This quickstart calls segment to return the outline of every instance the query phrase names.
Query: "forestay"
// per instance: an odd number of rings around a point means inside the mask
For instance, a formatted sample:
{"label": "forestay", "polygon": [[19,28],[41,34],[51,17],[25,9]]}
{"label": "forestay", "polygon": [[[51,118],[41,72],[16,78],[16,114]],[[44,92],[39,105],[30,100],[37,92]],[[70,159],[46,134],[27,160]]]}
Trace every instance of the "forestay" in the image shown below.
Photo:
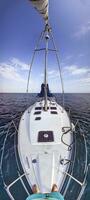
{"label": "forestay", "polygon": [[48,18],[48,0],[28,0],[31,1],[33,5],[40,14],[41,14],[47,24]]}

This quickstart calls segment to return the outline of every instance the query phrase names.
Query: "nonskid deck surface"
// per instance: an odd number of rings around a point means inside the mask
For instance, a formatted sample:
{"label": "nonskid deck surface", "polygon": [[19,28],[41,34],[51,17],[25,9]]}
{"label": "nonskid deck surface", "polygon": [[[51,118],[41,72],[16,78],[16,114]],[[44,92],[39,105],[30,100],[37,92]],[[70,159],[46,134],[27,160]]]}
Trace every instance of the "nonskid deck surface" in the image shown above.
{"label": "nonskid deck surface", "polygon": [[[71,156],[71,151],[69,151],[68,147],[72,142],[73,138],[73,137],[70,130],[68,133],[63,135],[64,132],[70,129],[71,124],[68,116],[66,111],[59,105],[54,101],[49,101],[48,99],[48,111],[44,111],[44,102],[45,101],[37,102],[32,106],[28,108],[23,115],[20,122],[18,140],[18,150],[20,158],[23,168],[26,173],[26,176],[28,181],[30,185],[37,184],[40,189],[41,192],[50,192],[52,184],[55,183],[59,186],[57,187],[62,187],[64,180],[65,176],[66,175],[62,172],[68,170],[69,164],[66,164],[67,160],[70,160]],[[63,136],[64,143],[62,141],[62,134]],[[69,144],[67,145],[64,144]]]}

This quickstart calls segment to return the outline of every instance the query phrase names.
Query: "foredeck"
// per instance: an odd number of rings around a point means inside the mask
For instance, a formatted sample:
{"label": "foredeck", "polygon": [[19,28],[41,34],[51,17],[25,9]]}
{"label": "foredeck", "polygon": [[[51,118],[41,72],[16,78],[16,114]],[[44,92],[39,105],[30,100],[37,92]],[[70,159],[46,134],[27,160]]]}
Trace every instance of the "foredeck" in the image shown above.
{"label": "foredeck", "polygon": [[55,102],[52,102],[48,101],[48,111],[44,111],[44,102],[42,101],[43,102],[38,102],[28,109],[24,114],[21,119],[19,128],[18,145],[18,149],[20,157],[21,162],[24,169],[24,171],[28,173],[27,178],[30,184],[32,185],[36,183],[42,191],[43,192],[50,192],[51,186],[54,182],[58,184],[58,186],[62,185],[64,178],[63,170],[65,170],[69,167],[65,163],[67,159],[69,160],[71,156],[71,152],[68,150],[68,146],[72,143],[72,138],[71,131],[64,135],[64,142],[69,145],[64,144],[61,139],[63,134],[65,130],[70,130],[70,121],[68,116],[65,110]]}
{"label": "foredeck", "polygon": [[[47,112],[43,110],[44,104],[43,100],[42,102],[37,102],[33,107],[28,109],[26,115],[23,116],[22,121],[23,119],[24,121],[27,116],[28,118],[27,122],[25,121],[25,125],[28,127],[28,137],[31,144],[33,143],[37,143],[38,133],[41,131],[52,131],[54,134],[54,142],[59,143],[60,143],[60,134],[62,134],[62,127],[70,127],[70,121],[65,110],[59,105],[56,102],[52,104],[49,100],[48,103],[48,108]],[[27,123],[27,126],[26,124]]]}

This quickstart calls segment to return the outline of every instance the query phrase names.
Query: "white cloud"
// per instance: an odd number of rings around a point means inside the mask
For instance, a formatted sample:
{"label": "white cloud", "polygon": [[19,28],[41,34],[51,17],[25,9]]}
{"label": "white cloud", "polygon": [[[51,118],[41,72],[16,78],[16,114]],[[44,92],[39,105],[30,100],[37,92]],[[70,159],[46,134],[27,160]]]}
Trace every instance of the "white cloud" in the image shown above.
{"label": "white cloud", "polygon": [[78,80],[76,81],[84,84],[90,84],[90,77],[85,77],[81,78]]}
{"label": "white cloud", "polygon": [[29,65],[23,62],[16,58],[12,58],[10,61],[11,65],[16,67],[20,67],[20,69],[24,70],[28,70],[29,69]]}
{"label": "white cloud", "polygon": [[73,34],[73,37],[78,38],[79,38],[86,35],[86,34],[90,33],[90,21],[88,22],[87,23],[87,24],[80,26],[77,31]]}
{"label": "white cloud", "polygon": [[[27,78],[24,77],[27,76],[27,75],[24,70],[24,75],[23,72],[22,67],[15,65],[16,64],[18,59],[14,60],[14,58],[12,62],[12,60],[8,62],[0,63],[0,77],[4,79],[3,80],[1,83],[0,87],[0,91],[9,92],[22,92],[26,91]],[[90,85],[90,71],[89,67],[81,67],[77,65],[72,65],[66,66],[64,65],[62,70],[64,79],[65,87],[67,92],[71,91],[83,91],[81,92],[89,91]],[[57,91],[58,93],[59,88],[58,86],[60,82],[59,79],[59,71],[57,70],[51,69],[51,71],[49,67],[48,74],[48,81],[50,84],[50,88],[52,88],[52,91],[56,92]],[[29,88],[31,92],[34,92],[39,91],[40,87],[40,85],[42,82],[41,80],[34,76],[30,82]],[[23,68],[26,69],[27,67],[27,65],[23,65]],[[41,76],[44,76],[44,74],[41,74]],[[22,63],[21,60],[20,63]],[[86,87],[83,87],[84,86]]]}
{"label": "white cloud", "polygon": [[[65,88],[65,92],[88,92],[90,91],[89,87],[90,89],[90,71],[89,67],[86,66],[82,67],[81,67],[77,65],[71,65],[67,66],[64,66],[62,70],[62,75]],[[54,69],[50,70],[49,70],[48,74],[48,78],[52,91],[57,92],[59,92],[59,87],[58,87],[60,83],[59,78],[58,80],[59,76],[59,72],[56,70],[52,70]],[[42,75],[43,77],[43,74]]]}
{"label": "white cloud", "polygon": [[66,72],[67,74],[67,72],[72,75],[80,75],[78,76],[83,75],[90,74],[90,69],[87,67],[80,67],[76,65],[72,65],[70,66],[66,66],[64,69],[64,74]]}
{"label": "white cloud", "polygon": [[1,63],[0,66],[0,73],[1,77],[5,78],[6,79],[16,81],[25,83],[25,79],[23,78],[22,77],[18,72],[17,69],[9,64],[5,63]]}
{"label": "white cloud", "polygon": [[74,92],[78,93],[82,93],[80,92],[85,93],[90,93],[90,78],[83,78],[85,77],[78,79],[66,80],[64,83],[64,88],[65,92],[69,92],[74,93]]}
{"label": "white cloud", "polygon": [[[26,92],[27,84],[27,78],[28,74],[26,70],[28,70],[28,65],[24,63],[18,59],[16,58],[11,58],[13,59],[9,59],[9,61],[1,63],[0,64],[0,78],[2,81],[0,87],[0,92]],[[36,80],[36,81],[35,83],[34,77],[31,77],[30,81],[29,82],[29,88],[30,92],[35,92],[37,90],[38,92],[38,89],[37,89],[40,85],[40,80]]]}
{"label": "white cloud", "polygon": [[58,78],[59,76],[59,71],[57,70],[49,70],[48,72],[48,76],[50,79],[54,78]]}
{"label": "white cloud", "polygon": [[3,63],[0,63],[0,75],[4,78],[10,80],[12,80],[25,83],[26,82],[25,77],[25,75],[23,79],[23,75],[22,75],[24,71],[25,69],[25,71],[29,70],[29,65],[23,62],[16,58],[12,58],[8,61]]}
{"label": "white cloud", "polygon": [[72,65],[70,66],[66,66],[64,69],[64,80],[65,92],[90,92],[90,71],[89,67],[80,67],[76,65]]}
{"label": "white cloud", "polygon": [[[47,73],[47,75],[49,79],[53,79],[54,77],[54,79],[59,77],[59,73],[58,70],[49,70]],[[41,73],[41,77],[44,77],[44,73]]]}

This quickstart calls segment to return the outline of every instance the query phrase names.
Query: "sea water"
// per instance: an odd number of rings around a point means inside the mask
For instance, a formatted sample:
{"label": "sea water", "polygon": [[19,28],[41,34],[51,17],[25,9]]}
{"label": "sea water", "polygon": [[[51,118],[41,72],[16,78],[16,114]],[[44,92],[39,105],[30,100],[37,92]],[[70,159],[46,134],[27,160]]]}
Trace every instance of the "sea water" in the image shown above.
{"label": "sea water", "polygon": [[[15,142],[15,137],[17,137],[17,131],[11,126],[10,130],[8,130],[10,123],[13,120],[18,128],[19,121],[22,114],[25,110],[27,108],[34,103],[37,99],[37,95],[35,94],[0,94],[0,200],[10,200],[5,190],[4,185],[8,185],[17,178],[19,171],[20,170],[21,175],[23,173],[21,168],[19,169],[18,168],[16,160],[15,150],[16,148],[17,142]],[[81,198],[81,200],[90,200],[90,147],[90,94],[65,94],[65,107],[67,111],[70,110],[70,112],[71,118],[74,124],[79,120],[80,127],[83,132],[85,136],[87,145],[88,165],[88,172],[86,181],[86,185],[85,189]],[[82,176],[79,174],[81,174],[81,170],[84,169],[85,163],[84,157],[85,150],[83,146],[82,141],[80,138],[79,133],[77,136],[78,143],[77,144],[77,158],[74,169],[74,176],[82,181],[84,176],[83,171],[82,172]],[[77,196],[78,190],[80,186],[72,181],[71,182],[69,186],[68,191],[65,196],[65,200],[76,200]],[[25,200],[27,196],[28,195],[24,192],[23,194],[23,190],[21,182],[17,182],[16,187],[13,189],[12,187],[12,192],[16,200]],[[62,96],[59,94],[55,94],[56,99],[59,104],[62,104]],[[5,138],[7,133],[7,131],[9,131],[6,142],[5,142]],[[5,146],[4,151],[3,148],[3,144],[5,143]]]}

